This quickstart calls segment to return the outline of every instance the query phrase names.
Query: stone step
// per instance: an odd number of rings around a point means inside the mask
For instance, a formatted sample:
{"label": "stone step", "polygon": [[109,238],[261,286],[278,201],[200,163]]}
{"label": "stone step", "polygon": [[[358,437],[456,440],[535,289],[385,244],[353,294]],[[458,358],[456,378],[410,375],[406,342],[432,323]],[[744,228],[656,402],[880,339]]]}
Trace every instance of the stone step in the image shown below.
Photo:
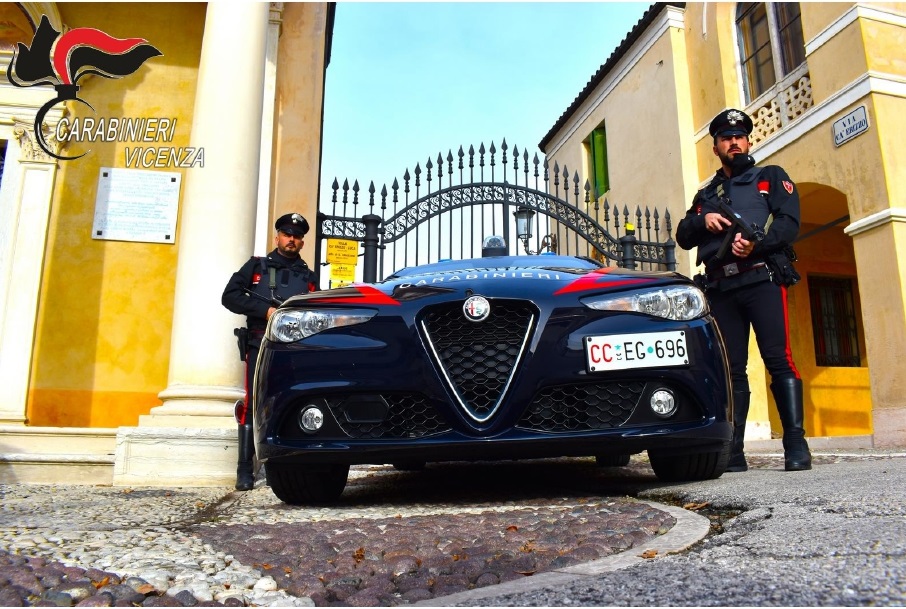
{"label": "stone step", "polygon": [[68,428],[13,426],[0,426],[0,484],[97,484],[112,485],[115,456],[117,428]]}

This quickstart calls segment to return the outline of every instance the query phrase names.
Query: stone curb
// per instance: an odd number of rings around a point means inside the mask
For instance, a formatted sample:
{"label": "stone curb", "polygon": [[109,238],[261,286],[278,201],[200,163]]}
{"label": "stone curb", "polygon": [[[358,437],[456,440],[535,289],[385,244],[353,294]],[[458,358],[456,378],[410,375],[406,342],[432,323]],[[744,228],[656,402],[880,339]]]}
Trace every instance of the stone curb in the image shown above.
{"label": "stone curb", "polygon": [[[639,563],[652,560],[673,553],[681,552],[704,538],[710,530],[710,522],[708,518],[681,508],[650,502],[643,502],[654,508],[668,513],[676,519],[676,524],[666,533],[650,541],[644,548],[633,548],[615,555],[582,564],[542,573],[520,580],[514,580],[498,584],[414,603],[417,606],[454,606],[460,603],[476,601],[486,598],[515,593],[523,593],[547,587],[562,586],[583,578],[590,578],[605,573],[629,567]],[[656,551],[654,558],[644,558],[638,552]]]}

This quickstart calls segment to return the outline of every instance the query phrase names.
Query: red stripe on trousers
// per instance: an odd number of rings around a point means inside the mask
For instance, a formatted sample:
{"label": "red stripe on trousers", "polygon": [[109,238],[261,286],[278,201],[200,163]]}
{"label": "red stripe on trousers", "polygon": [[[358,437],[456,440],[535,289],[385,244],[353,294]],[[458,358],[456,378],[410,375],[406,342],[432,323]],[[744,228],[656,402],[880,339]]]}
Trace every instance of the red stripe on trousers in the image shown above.
{"label": "red stripe on trousers", "polygon": [[781,286],[785,337],[785,353],[787,361],[792,371],[797,379],[801,379],[800,374],[794,363],[791,350],[789,316],[788,299],[787,286]]}

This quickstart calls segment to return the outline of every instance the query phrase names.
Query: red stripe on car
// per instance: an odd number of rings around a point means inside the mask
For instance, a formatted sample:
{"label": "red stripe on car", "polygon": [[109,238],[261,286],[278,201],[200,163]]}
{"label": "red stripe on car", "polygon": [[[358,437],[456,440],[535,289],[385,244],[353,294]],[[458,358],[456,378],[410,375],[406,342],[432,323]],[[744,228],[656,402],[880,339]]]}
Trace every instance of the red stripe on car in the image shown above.
{"label": "red stripe on car", "polygon": [[590,272],[577,279],[554,293],[555,296],[570,293],[592,290],[596,289],[617,287],[651,282],[654,279],[612,279],[604,276],[617,269],[614,267],[607,267]]}
{"label": "red stripe on car", "polygon": [[338,304],[371,305],[387,305],[400,306],[400,302],[369,285],[353,285],[348,287],[356,289],[360,294],[350,294],[348,290],[344,290],[333,295],[327,293],[319,294],[319,297],[306,300],[306,304],[311,303]]}

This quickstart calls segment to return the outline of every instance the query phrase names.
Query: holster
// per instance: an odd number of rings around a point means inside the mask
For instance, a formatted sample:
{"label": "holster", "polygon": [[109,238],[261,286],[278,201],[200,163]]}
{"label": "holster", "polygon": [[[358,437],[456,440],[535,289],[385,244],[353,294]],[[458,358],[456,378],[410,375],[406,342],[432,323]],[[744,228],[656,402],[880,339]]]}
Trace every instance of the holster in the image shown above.
{"label": "holster", "polygon": [[772,279],[775,284],[782,286],[792,286],[799,282],[801,278],[799,274],[793,266],[793,262],[797,260],[796,254],[792,247],[788,247],[783,250],[766,256],[766,262],[771,272]]}
{"label": "holster", "polygon": [[245,362],[249,346],[249,332],[247,327],[234,328],[234,334],[237,338],[237,344],[239,351],[240,361]]}

